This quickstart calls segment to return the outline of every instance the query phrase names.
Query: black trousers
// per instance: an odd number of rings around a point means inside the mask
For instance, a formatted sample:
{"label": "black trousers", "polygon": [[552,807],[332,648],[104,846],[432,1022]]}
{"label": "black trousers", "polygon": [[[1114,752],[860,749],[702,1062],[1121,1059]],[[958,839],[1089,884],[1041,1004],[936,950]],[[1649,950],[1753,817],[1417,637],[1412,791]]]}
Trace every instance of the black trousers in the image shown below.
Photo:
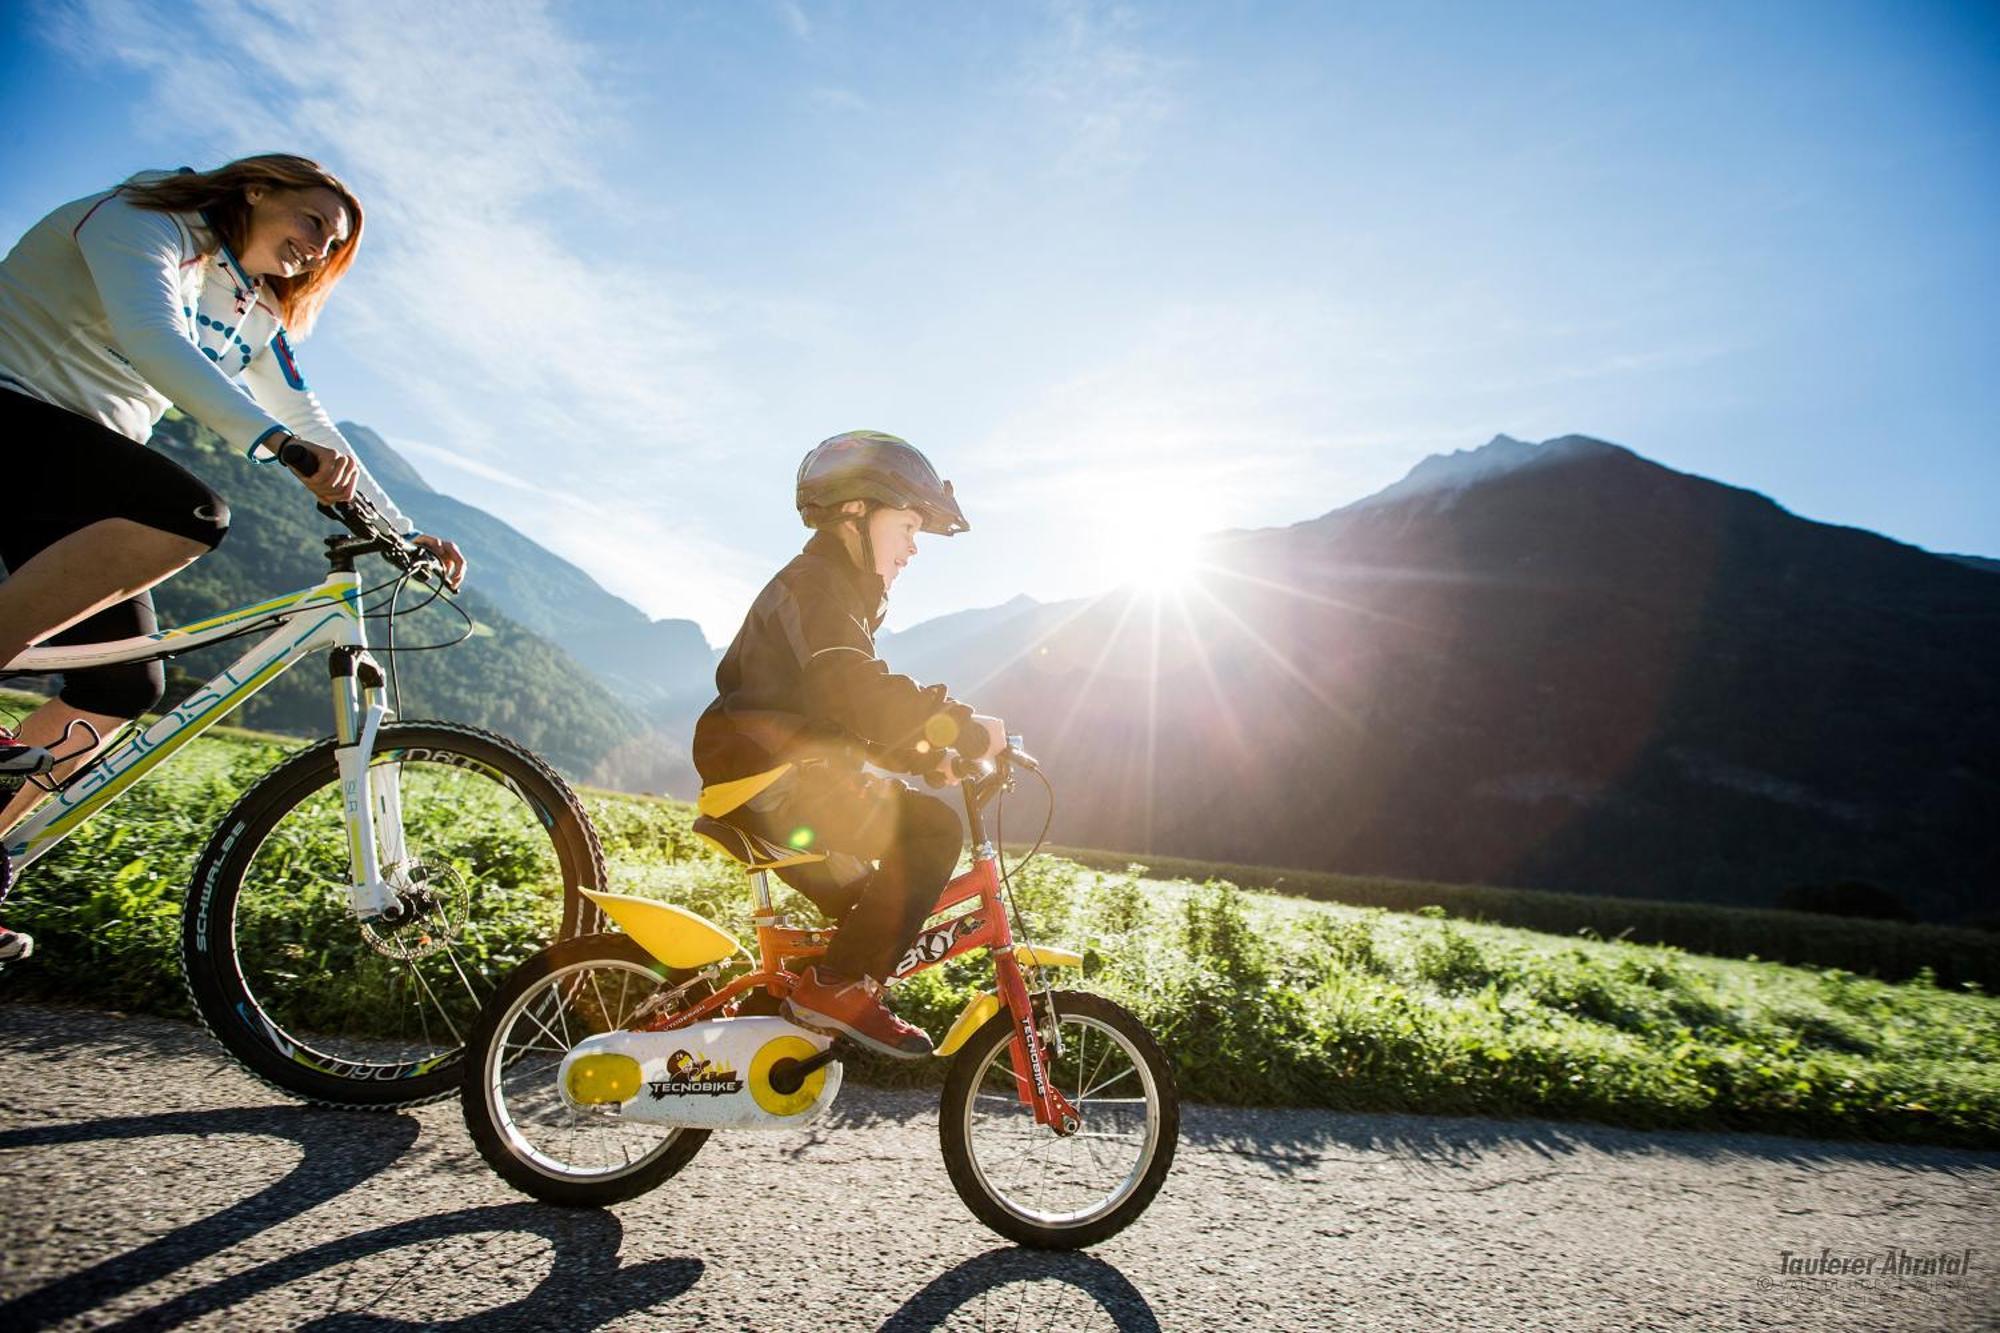
{"label": "black trousers", "polygon": [[802,766],[789,775],[774,807],[748,816],[759,834],[789,846],[830,853],[829,861],[781,869],[777,874],[839,923],[838,935],[821,965],[828,974],[886,980],[917,936],[956,864],[964,841],[959,820],[951,806],[895,780],[822,764]]}
{"label": "black trousers", "polygon": [[[228,531],[229,506],[207,485],[167,456],[80,415],[10,390],[0,389],[0,453],[16,471],[5,518],[0,518],[0,559],[11,572],[60,539],[107,518],[125,518],[214,548]],[[135,718],[158,703],[164,688],[164,666],[154,661],[111,665],[68,673],[60,697],[75,708],[102,715]],[[89,644],[153,634],[158,626],[150,591],[109,606],[43,642],[45,646]]]}

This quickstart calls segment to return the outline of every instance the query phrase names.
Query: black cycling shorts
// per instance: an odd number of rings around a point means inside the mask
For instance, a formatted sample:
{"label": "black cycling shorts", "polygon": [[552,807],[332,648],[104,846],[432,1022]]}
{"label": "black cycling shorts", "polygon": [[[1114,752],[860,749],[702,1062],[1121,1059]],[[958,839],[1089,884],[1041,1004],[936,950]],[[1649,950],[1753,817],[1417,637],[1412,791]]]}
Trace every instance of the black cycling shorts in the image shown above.
{"label": "black cycling shorts", "polygon": [[[165,455],[79,415],[11,390],[0,389],[0,458],[5,460],[11,483],[0,517],[0,559],[11,572],[63,537],[104,519],[123,518],[215,548],[228,530],[228,504],[205,483]],[[164,667],[156,661],[88,669],[67,674],[61,697],[76,708],[99,714],[132,718],[156,705],[164,688]],[[43,642],[44,647],[102,642],[155,633],[157,622],[150,593],[142,593],[103,610]]]}

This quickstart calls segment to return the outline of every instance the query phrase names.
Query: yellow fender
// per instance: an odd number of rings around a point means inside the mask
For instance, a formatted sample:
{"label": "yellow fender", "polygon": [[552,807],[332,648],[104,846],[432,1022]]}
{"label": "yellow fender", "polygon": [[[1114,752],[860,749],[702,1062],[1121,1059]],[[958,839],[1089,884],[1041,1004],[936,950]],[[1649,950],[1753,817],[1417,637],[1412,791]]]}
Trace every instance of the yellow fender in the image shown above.
{"label": "yellow fender", "polygon": [[[995,993],[983,992],[973,997],[966,1005],[934,1052],[937,1057],[947,1057],[956,1053],[975,1032],[1000,1011],[1002,1004]],[[1081,966],[1083,961],[1081,954],[1059,948],[1021,944],[1015,946],[1015,958],[1024,966]]]}
{"label": "yellow fender", "polygon": [[605,911],[620,928],[650,954],[669,967],[679,969],[698,968],[744,951],[733,936],[698,914],[672,904],[625,894],[582,889],[583,894]]}
{"label": "yellow fender", "polygon": [[1014,949],[1016,960],[1022,965],[1028,967],[1080,967],[1083,963],[1083,956],[1079,953],[1057,947],[1042,945],[1017,944]]}
{"label": "yellow fender", "polygon": [[981,1027],[1003,1007],[996,994],[986,992],[974,996],[966,1005],[952,1025],[943,1042],[936,1047],[934,1054],[939,1058],[951,1056]]}

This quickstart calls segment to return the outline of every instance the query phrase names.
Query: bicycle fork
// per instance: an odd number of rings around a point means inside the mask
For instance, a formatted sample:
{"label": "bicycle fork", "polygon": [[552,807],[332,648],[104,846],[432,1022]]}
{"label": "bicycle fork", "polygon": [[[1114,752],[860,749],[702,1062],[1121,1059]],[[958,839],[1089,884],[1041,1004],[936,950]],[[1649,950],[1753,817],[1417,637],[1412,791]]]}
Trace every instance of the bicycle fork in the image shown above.
{"label": "bicycle fork", "polygon": [[400,797],[400,765],[371,766],[374,744],[388,711],[383,673],[363,647],[339,647],[332,652],[330,666],[336,737],[335,757],[341,786],[350,857],[349,902],[358,919],[366,921],[400,916],[403,905],[400,897],[383,876],[383,866],[396,866],[406,859]]}
{"label": "bicycle fork", "polygon": [[[1019,964],[1010,949],[993,952],[1000,993],[1014,1024],[1010,1053],[1020,1099],[1034,1110],[1036,1120],[1065,1137],[1081,1128],[1081,1115],[1054,1085],[1047,1049],[1036,1024],[1034,1002]],[[1050,1006],[1050,1019],[1059,1025],[1059,1017]]]}

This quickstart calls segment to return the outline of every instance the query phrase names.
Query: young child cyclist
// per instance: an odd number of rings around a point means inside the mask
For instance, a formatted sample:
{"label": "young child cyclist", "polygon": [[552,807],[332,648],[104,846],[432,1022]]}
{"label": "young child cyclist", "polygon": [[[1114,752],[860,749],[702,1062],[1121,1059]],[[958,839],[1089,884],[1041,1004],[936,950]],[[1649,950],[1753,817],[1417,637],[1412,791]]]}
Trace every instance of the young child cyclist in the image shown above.
{"label": "young child cyclist", "polygon": [[717,669],[718,696],[696,723],[692,757],[705,785],[743,779],[789,764],[784,776],[726,817],[747,831],[783,847],[828,853],[826,860],[776,871],[840,925],[835,941],[819,964],[806,968],[785,1006],[785,1016],[806,1027],[836,1032],[885,1055],[916,1059],[933,1051],[927,1034],[895,1017],[881,1001],[881,986],[915,938],[957,862],[963,838],[953,807],[896,779],[869,772],[865,764],[951,781],[946,750],[974,759],[1006,747],[1004,724],[949,697],[945,688],[891,673],[873,651],[889,588],[916,551],[919,531],[948,537],[969,527],[947,483],[916,448],[894,435],[858,430],[832,437],[811,450],[798,469],[795,505],[814,537],[761,591]]}

